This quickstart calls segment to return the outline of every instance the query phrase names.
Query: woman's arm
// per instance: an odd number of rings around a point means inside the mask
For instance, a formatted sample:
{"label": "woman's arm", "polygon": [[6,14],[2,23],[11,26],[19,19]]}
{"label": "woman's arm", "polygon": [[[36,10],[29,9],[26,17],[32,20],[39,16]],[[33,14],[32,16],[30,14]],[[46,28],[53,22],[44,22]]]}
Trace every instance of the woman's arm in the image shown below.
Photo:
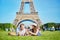
{"label": "woman's arm", "polygon": [[37,29],[36,33],[34,33],[30,31],[28,32],[31,33],[33,35],[37,35],[39,30]]}

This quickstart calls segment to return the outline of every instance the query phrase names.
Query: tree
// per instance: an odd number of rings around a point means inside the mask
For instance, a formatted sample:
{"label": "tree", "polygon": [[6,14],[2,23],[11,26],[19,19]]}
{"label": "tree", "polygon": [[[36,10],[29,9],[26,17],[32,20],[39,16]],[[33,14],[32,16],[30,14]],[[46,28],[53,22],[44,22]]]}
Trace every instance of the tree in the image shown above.
{"label": "tree", "polygon": [[16,28],[16,26],[10,23],[0,23],[0,30],[5,30],[5,28],[9,28],[8,29],[12,27],[15,28]]}

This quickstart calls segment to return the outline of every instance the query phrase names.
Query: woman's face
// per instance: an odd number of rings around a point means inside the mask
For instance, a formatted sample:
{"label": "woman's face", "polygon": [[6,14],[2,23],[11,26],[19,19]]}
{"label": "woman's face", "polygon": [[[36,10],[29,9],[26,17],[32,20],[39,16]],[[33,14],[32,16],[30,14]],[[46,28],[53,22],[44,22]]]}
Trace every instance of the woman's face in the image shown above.
{"label": "woman's face", "polygon": [[32,29],[34,29],[34,26],[32,24]]}
{"label": "woman's face", "polygon": [[20,29],[23,30],[24,29],[24,25],[21,25]]}

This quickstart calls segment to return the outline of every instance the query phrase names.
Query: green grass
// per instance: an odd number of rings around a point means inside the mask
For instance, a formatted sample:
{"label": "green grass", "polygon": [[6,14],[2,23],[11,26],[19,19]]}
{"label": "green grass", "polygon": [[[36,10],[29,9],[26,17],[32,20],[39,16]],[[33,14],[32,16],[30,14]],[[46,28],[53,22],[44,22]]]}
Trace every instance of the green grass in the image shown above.
{"label": "green grass", "polygon": [[56,31],[52,32],[50,31],[46,31],[42,32],[42,35],[40,36],[10,36],[9,37],[8,32],[2,31],[0,31],[0,40],[60,40],[60,31]]}

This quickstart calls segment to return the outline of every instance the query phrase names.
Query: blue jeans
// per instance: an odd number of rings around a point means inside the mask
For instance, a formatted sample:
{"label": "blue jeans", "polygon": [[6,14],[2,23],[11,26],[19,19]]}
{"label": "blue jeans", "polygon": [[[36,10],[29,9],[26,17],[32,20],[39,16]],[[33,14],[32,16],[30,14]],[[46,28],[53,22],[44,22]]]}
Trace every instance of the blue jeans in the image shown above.
{"label": "blue jeans", "polygon": [[42,33],[38,32],[37,36],[41,36],[41,34]]}

